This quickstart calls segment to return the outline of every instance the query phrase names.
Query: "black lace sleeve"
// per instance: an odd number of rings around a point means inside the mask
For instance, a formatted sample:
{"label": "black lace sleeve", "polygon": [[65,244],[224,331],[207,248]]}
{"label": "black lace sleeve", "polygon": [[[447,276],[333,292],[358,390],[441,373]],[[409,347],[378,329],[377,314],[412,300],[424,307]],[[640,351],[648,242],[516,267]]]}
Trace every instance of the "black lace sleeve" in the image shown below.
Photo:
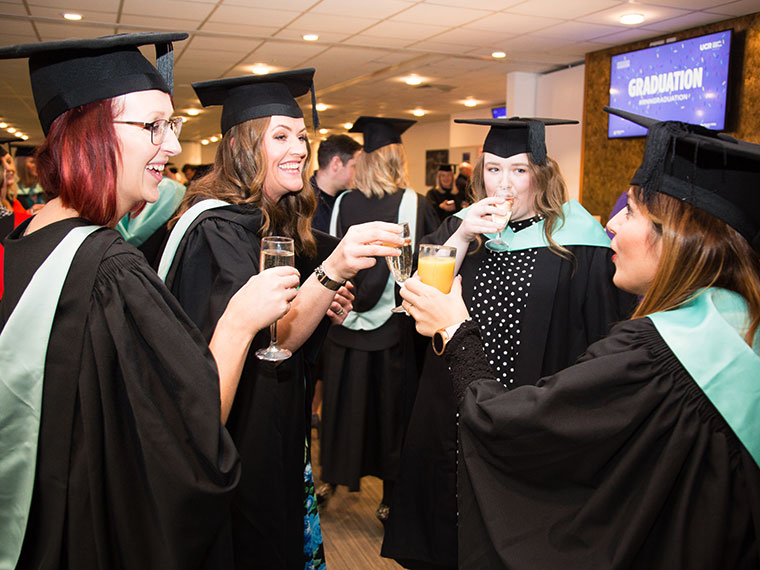
{"label": "black lace sleeve", "polygon": [[484,379],[495,379],[492,369],[485,357],[478,324],[473,320],[468,320],[461,324],[447,345],[443,356],[446,360],[447,365],[451,375],[454,392],[458,402],[462,400],[467,386],[474,381]]}

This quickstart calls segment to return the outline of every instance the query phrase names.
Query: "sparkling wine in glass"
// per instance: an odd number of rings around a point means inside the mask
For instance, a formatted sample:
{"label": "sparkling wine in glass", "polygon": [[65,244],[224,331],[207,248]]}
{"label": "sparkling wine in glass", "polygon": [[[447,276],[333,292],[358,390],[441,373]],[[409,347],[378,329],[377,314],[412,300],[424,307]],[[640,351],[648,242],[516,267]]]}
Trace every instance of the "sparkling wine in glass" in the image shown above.
{"label": "sparkling wine in glass", "polygon": [[[400,256],[388,256],[385,258],[391,274],[396,283],[400,286],[410,277],[412,268],[412,242],[408,223],[404,222],[399,224],[403,229],[401,236],[404,240],[403,246],[391,246],[396,248],[400,251]],[[406,314],[406,310],[400,305],[391,310],[390,312]]]}
{"label": "sparkling wine in glass", "polygon": [[505,188],[499,187],[494,195],[494,197],[503,198],[503,202],[496,204],[496,205],[500,212],[499,214],[491,214],[492,221],[500,227],[499,231],[499,235],[495,238],[490,239],[486,242],[485,246],[498,246],[500,247],[509,245],[501,238],[501,234],[506,227],[511,217],[513,202],[513,198],[509,197]]}
{"label": "sparkling wine in glass", "polygon": [[[261,243],[260,266],[260,271],[271,268],[281,266],[294,266],[294,242],[292,238],[276,236],[263,237]],[[289,358],[292,354],[289,350],[279,347],[277,343],[277,320],[270,325],[270,345],[265,348],[259,349],[256,353],[257,358],[268,361],[280,361]]]}

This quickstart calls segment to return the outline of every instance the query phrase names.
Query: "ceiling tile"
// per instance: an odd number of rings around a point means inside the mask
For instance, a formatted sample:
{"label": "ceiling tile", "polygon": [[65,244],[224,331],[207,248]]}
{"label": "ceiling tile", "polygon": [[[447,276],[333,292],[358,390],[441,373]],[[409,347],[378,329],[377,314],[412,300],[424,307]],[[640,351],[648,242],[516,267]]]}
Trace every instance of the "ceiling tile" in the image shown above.
{"label": "ceiling tile", "polygon": [[[154,18],[154,25],[160,25],[164,23],[171,26],[171,19],[178,16],[184,19],[203,20],[210,14],[214,7],[214,4],[176,0],[162,0],[159,2],[155,0],[123,0],[122,14],[149,15]],[[162,18],[169,19],[165,22],[158,22]]]}
{"label": "ceiling tile", "polygon": [[[209,22],[238,24],[242,22],[248,22],[255,23],[256,26],[263,26],[284,27],[296,19],[300,16],[300,12],[293,10],[288,10],[257,8],[229,5],[225,3],[217,8],[209,19]],[[272,5],[270,1],[269,6]]]}
{"label": "ceiling tile", "polygon": [[456,46],[469,46],[473,47],[487,45],[501,41],[513,35],[511,34],[506,34],[502,31],[489,31],[461,28],[457,28],[432,37],[430,41],[438,43],[446,43],[450,44],[456,48]]}
{"label": "ceiling tile", "polygon": [[325,46],[313,45],[300,45],[292,43],[274,42],[270,41],[262,44],[251,54],[241,61],[241,65],[252,65],[256,63],[263,63],[274,66],[278,68],[291,69],[295,68],[300,65],[303,61],[320,53],[325,50]]}
{"label": "ceiling tile", "polygon": [[407,39],[405,40],[394,37],[370,34],[365,33],[361,33],[346,39],[343,43],[347,45],[359,45],[369,47],[373,47],[393,49],[401,49],[415,41],[414,39]]}
{"label": "ceiling tile", "polygon": [[539,17],[516,14],[498,13],[481,19],[464,26],[465,29],[476,30],[483,30],[493,32],[500,32],[510,35],[515,35],[529,33],[561,23],[562,20],[554,18]]}
{"label": "ceiling tile", "polygon": [[256,37],[257,39],[268,37],[277,32],[281,27],[257,25],[259,24],[238,23],[206,22],[200,29],[211,34],[225,34]]}
{"label": "ceiling tile", "polygon": [[582,22],[573,21],[571,22],[566,22],[535,32],[536,36],[541,37],[566,39],[568,42],[589,40],[598,37],[606,36],[628,29],[621,25],[617,26],[607,26]]}
{"label": "ceiling tile", "polygon": [[740,1],[726,3],[706,10],[707,11],[727,16],[740,16],[760,11],[757,0],[738,0]]}
{"label": "ceiling tile", "polygon": [[491,12],[484,10],[472,9],[472,6],[478,6],[477,1],[468,8],[458,7],[451,7],[429,4],[417,4],[390,18],[391,21],[410,22],[416,24],[420,22],[425,22],[445,26],[459,26],[485,16]]}
{"label": "ceiling tile", "polygon": [[537,16],[544,16],[550,13],[552,17],[566,19],[574,19],[600,10],[604,10],[620,4],[620,0],[575,0],[567,2],[558,2],[555,0],[531,0],[507,9],[506,12],[510,13]]}
{"label": "ceiling tile", "polygon": [[[726,0],[648,0],[644,0],[645,4],[652,4],[677,8],[687,8],[693,10],[705,10],[722,6],[726,4]],[[760,6],[755,2],[755,8],[760,10]]]}
{"label": "ceiling tile", "polygon": [[312,33],[320,34],[323,32],[338,32],[346,34],[355,33],[370,27],[378,21],[374,18],[356,17],[352,14],[348,15],[332,15],[312,13],[310,12],[294,20],[288,27],[301,30],[308,30]]}
{"label": "ceiling tile", "polygon": [[726,16],[704,12],[694,12],[689,14],[660,22],[656,22],[647,24],[648,29],[658,30],[664,33],[674,29],[683,30],[720,21]]}
{"label": "ceiling tile", "polygon": [[[634,12],[643,14],[645,17],[645,22],[637,27],[646,27],[651,23],[665,20],[687,14],[688,10],[641,4],[629,4],[625,3],[616,7],[601,11],[578,18],[578,20],[585,22],[607,25],[620,25],[619,19],[622,15]],[[626,28],[635,29],[637,26],[626,26]]]}
{"label": "ceiling tile", "polygon": [[[478,8],[493,11],[498,11],[507,9],[525,2],[525,0],[478,0],[476,3]],[[471,8],[475,2],[468,0],[425,0],[425,4],[430,4],[448,6],[467,8]]]}
{"label": "ceiling tile", "polygon": [[4,20],[0,20],[0,45],[12,45],[18,42],[14,39],[13,41],[9,41],[8,36],[12,35],[17,37],[23,37],[25,42],[33,42],[38,41],[31,22],[19,20],[2,19]]}
{"label": "ceiling tile", "polygon": [[359,35],[366,34],[371,36],[411,40],[415,41],[431,37],[447,30],[444,26],[395,21],[383,21],[359,34]]}
{"label": "ceiling tile", "polygon": [[309,14],[324,14],[342,16],[350,15],[354,16],[359,15],[364,18],[383,19],[387,18],[403,10],[407,9],[410,5],[410,1],[398,0],[389,0],[366,2],[362,2],[360,11],[357,10],[357,4],[356,0],[323,0],[310,10]]}
{"label": "ceiling tile", "polygon": [[60,12],[66,11],[69,12],[92,11],[104,11],[116,13],[119,8],[120,0],[65,0],[65,3],[60,0],[28,0],[31,9],[36,6],[40,6],[54,8]]}

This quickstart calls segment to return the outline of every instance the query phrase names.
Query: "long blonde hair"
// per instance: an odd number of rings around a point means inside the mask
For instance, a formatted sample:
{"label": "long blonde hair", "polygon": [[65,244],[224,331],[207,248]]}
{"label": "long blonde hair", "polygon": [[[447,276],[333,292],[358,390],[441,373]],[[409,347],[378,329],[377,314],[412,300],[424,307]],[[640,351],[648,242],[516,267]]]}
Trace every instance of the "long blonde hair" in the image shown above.
{"label": "long blonde hair", "polygon": [[408,177],[407,172],[408,166],[406,153],[402,144],[395,143],[384,146],[369,153],[362,151],[357,155],[354,178],[354,185],[367,197],[375,196],[382,197],[387,194],[391,194],[408,186]]}
{"label": "long blonde hair", "polygon": [[662,241],[662,254],[652,283],[632,318],[676,308],[689,300],[701,289],[709,287],[720,287],[736,292],[747,301],[750,320],[745,340],[751,346],[760,325],[760,256],[738,232],[716,217],[685,202],[659,192],[650,192],[645,198],[641,188],[632,188],[632,196],[643,212],[652,219],[652,239]]}
{"label": "long blonde hair", "polygon": [[[566,259],[570,260],[574,258],[573,254],[566,248],[558,244],[553,238],[554,231],[560,228],[564,222],[564,213],[561,206],[567,201],[567,187],[557,162],[549,156],[546,157],[546,164],[542,166],[533,162],[532,154],[528,153],[528,169],[531,174],[532,182],[537,190],[534,196],[534,210],[544,218],[544,232],[550,251]],[[468,187],[468,198],[471,203],[477,202],[487,196],[484,179],[484,167],[485,157],[481,154],[473,169],[470,183]]]}
{"label": "long blonde hair", "polygon": [[[266,176],[266,154],[263,138],[272,118],[265,117],[249,120],[234,126],[226,133],[217,150],[213,170],[191,183],[174,221],[192,205],[204,199],[214,198],[234,204],[247,204],[261,209],[263,218],[260,236],[276,234],[294,238],[296,252],[312,256],[316,254],[316,242],[311,231],[311,218],[316,206],[315,194],[307,189],[309,183],[305,168],[301,173],[303,191],[285,194],[277,203],[271,201],[262,190]],[[305,164],[309,164],[310,148],[308,144]]]}

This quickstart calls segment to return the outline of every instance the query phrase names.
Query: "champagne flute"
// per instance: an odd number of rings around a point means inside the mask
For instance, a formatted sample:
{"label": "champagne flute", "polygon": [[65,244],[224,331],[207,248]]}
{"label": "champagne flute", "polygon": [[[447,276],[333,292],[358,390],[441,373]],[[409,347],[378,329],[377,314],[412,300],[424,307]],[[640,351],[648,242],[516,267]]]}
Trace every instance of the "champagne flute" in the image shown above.
{"label": "champagne flute", "polygon": [[457,251],[455,247],[442,245],[430,244],[420,244],[418,264],[418,273],[420,280],[424,283],[435,287],[445,294],[450,292],[456,265],[456,255]]}
{"label": "champagne flute", "polygon": [[505,228],[511,216],[513,203],[513,198],[508,196],[506,188],[498,187],[493,197],[503,198],[502,203],[496,205],[502,211],[498,214],[494,213],[491,216],[492,221],[500,226],[498,237],[487,240],[485,245],[491,249],[495,249],[488,246],[497,246],[497,250],[501,247],[510,245],[501,239],[501,234]]}
{"label": "champagne flute", "polygon": [[[271,268],[281,266],[294,266],[294,242],[292,238],[275,236],[271,236],[262,238],[261,243],[260,266],[260,271]],[[289,350],[279,347],[277,343],[277,320],[270,325],[270,335],[271,339],[268,347],[260,349],[255,353],[258,359],[269,361],[278,361],[285,360],[293,355]]]}
{"label": "champagne flute", "polygon": [[[406,280],[410,278],[412,266],[412,243],[409,226],[406,222],[399,223],[403,228],[401,236],[404,240],[404,244],[400,246],[385,244],[391,247],[395,247],[400,251],[400,256],[386,256],[385,259],[391,274],[396,283],[401,287]],[[400,305],[391,310],[392,313],[398,313],[407,314],[403,307]]]}

